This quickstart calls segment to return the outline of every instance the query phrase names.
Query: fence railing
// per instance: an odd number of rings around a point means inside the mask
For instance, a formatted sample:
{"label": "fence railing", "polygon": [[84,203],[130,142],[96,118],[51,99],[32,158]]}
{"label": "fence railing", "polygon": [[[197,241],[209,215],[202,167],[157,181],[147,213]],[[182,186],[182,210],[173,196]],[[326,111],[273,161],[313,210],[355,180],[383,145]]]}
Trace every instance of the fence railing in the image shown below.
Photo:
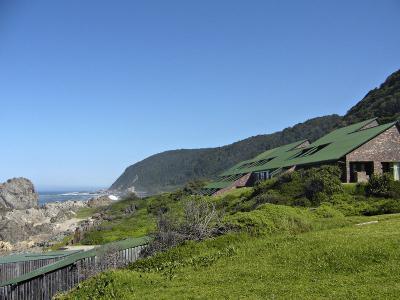
{"label": "fence railing", "polygon": [[0,282],[4,282],[15,278],[60,260],[68,256],[76,253],[82,250],[78,250],[76,251],[54,251],[42,253],[28,253],[17,255],[11,255],[0,258]]}
{"label": "fence railing", "polygon": [[7,281],[0,283],[0,299],[15,300],[46,300],[50,299],[57,293],[70,290],[82,281],[91,276],[88,270],[92,270],[107,257],[103,254],[112,250],[117,256],[119,261],[127,263],[132,262],[138,259],[140,253],[150,240],[147,236],[142,238],[134,238],[112,243],[84,252],[79,252],[68,256],[58,261],[32,271]]}

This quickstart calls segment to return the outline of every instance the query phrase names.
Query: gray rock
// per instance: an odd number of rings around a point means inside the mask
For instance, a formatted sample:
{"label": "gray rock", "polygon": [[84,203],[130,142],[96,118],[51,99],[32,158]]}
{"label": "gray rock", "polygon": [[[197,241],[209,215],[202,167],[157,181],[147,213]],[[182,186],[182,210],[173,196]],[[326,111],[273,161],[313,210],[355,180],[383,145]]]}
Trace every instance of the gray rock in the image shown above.
{"label": "gray rock", "polygon": [[21,209],[34,208],[38,207],[38,201],[39,197],[31,181],[25,178],[13,178],[2,184],[0,184],[0,210]]}
{"label": "gray rock", "polygon": [[76,214],[71,211],[66,211],[60,210],[60,211],[56,216],[52,217],[51,216],[50,222],[53,223],[58,223],[63,222],[71,218]]}
{"label": "gray rock", "polygon": [[130,205],[124,209],[124,213],[130,215],[128,214],[132,214],[136,212],[137,208],[135,204],[132,204]]}
{"label": "gray rock", "polygon": [[87,203],[89,207],[100,207],[109,205],[114,201],[107,196],[101,196],[99,197],[90,199]]}
{"label": "gray rock", "polygon": [[29,224],[23,225],[18,223],[12,220],[2,220],[4,221],[0,221],[0,240],[5,241],[12,243],[14,243],[19,241],[26,240],[32,233],[32,226],[27,225]]}

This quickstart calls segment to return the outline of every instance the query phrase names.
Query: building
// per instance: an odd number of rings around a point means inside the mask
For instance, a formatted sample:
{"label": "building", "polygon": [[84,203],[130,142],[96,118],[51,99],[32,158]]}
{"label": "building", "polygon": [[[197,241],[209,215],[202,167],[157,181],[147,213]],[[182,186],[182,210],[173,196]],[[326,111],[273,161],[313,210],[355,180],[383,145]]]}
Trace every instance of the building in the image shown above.
{"label": "building", "polygon": [[268,179],[283,173],[292,171],[301,168],[306,168],[329,164],[338,165],[342,170],[342,182],[366,182],[372,174],[392,173],[395,180],[399,180],[400,174],[400,128],[397,122],[380,125],[375,118],[332,131],[311,144],[308,140],[300,141],[269,150],[260,154],[253,159],[241,162],[218,176],[217,180],[207,185],[203,190],[203,194],[210,195],[217,195],[232,189],[247,186],[251,186],[258,181]]}

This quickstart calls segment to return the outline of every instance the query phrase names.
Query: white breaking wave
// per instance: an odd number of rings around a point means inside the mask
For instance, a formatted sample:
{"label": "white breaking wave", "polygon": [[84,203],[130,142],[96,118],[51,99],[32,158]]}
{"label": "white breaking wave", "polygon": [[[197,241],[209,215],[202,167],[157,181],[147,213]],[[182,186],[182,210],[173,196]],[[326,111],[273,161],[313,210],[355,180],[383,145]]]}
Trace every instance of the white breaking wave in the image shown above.
{"label": "white breaking wave", "polygon": [[97,195],[97,194],[86,192],[68,192],[70,193],[59,194],[62,196],[78,196],[83,195],[81,196],[92,195]]}

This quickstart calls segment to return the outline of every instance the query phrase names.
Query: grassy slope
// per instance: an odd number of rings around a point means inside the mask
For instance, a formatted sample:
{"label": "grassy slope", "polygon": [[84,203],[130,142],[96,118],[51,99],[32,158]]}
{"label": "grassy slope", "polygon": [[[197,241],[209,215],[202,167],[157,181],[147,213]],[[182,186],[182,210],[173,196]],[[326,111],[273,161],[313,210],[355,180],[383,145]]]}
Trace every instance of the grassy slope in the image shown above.
{"label": "grassy slope", "polygon": [[[155,229],[155,218],[147,213],[147,207],[144,200],[137,200],[133,201],[128,199],[126,200],[119,201],[111,205],[106,214],[111,215],[115,218],[109,221],[104,221],[99,228],[91,231],[85,234],[85,237],[81,244],[103,244],[129,237],[140,237],[146,235]],[[124,210],[135,202],[137,208],[136,212],[132,214],[125,214]],[[83,215],[86,211],[80,211]]]}
{"label": "grassy slope", "polygon": [[[150,197],[145,199],[123,200],[112,204],[105,213],[114,217],[113,221],[104,221],[97,230],[95,229],[85,234],[85,238],[80,244],[93,245],[103,244],[123,239],[129,237],[141,237],[155,231],[156,225],[156,215],[148,212],[148,208],[154,203],[162,203],[171,212],[177,214],[181,214],[183,209],[183,205],[182,201],[175,201],[170,199],[170,194],[166,193],[163,201],[163,196],[161,195]],[[253,190],[252,188],[242,188],[230,192],[220,197],[209,198],[216,202],[220,202],[228,196],[230,200],[235,199],[239,201],[241,197],[250,195]],[[98,208],[84,208],[76,214],[82,217],[86,217],[102,210]],[[137,208],[136,212],[130,215],[125,215],[124,210],[132,204],[135,204]],[[55,245],[58,247],[64,245],[65,243]],[[228,208],[228,203],[223,204]],[[231,201],[233,206],[235,201]]]}
{"label": "grassy slope", "polygon": [[[148,299],[227,298],[231,299],[244,298],[301,298],[305,299],[326,298],[397,298],[400,291],[400,253],[398,249],[400,241],[400,215],[384,215],[386,216],[346,218],[346,223],[354,223],[342,228],[319,230],[295,235],[287,234],[253,237],[246,234],[232,234],[199,243],[192,242],[146,260],[144,265],[154,265],[160,268],[140,269],[140,263],[132,270],[123,270],[107,272],[86,282],[65,297],[67,299]],[[380,220],[377,224],[355,226],[354,222]],[[331,220],[336,224],[338,220]]]}

